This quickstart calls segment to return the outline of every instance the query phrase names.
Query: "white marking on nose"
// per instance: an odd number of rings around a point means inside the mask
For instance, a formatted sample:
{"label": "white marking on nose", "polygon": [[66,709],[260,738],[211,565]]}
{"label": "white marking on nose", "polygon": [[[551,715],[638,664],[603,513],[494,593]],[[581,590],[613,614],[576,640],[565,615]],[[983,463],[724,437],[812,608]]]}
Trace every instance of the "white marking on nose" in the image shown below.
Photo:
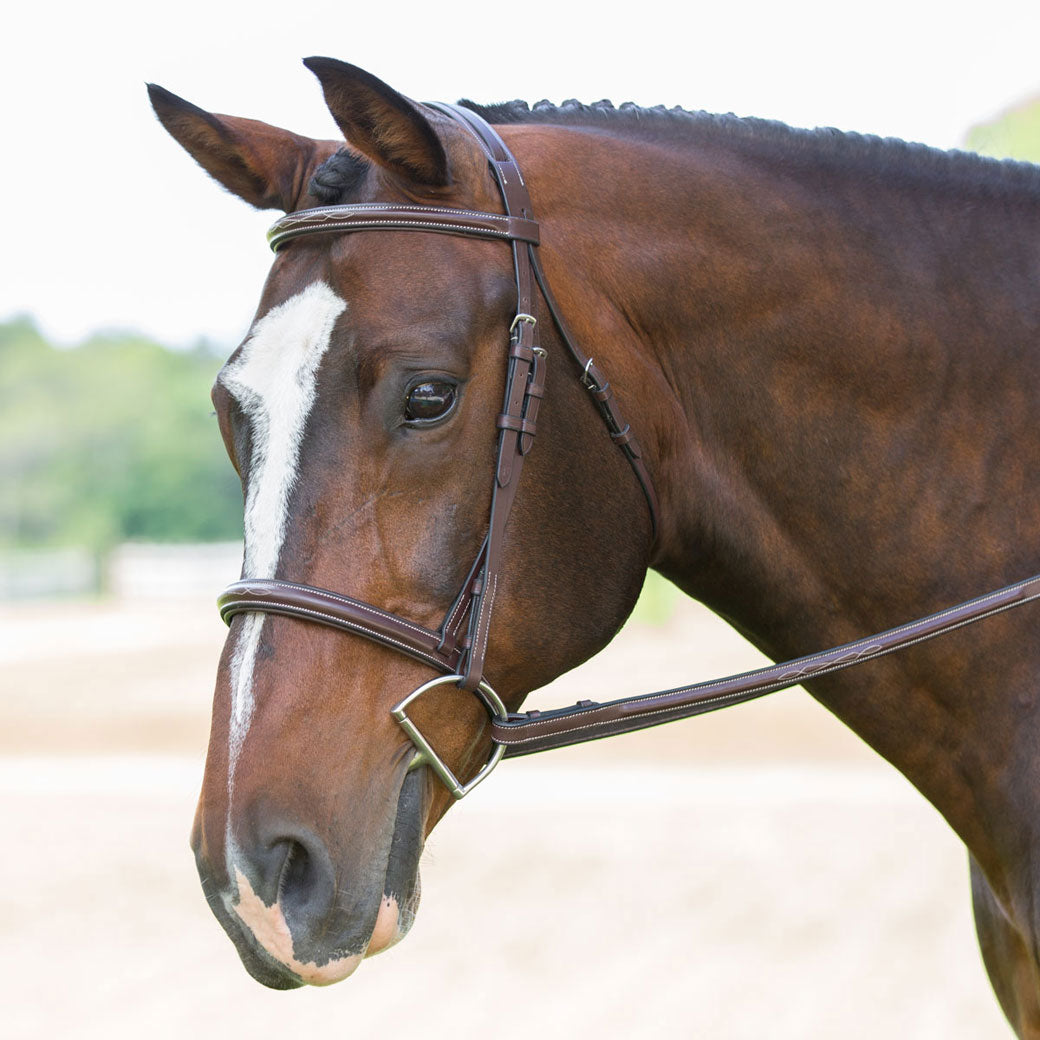
{"label": "white marking on nose", "polygon": [[[334,324],[347,305],[325,282],[316,282],[258,319],[235,361],[226,367],[219,378],[249,421],[251,452],[244,516],[245,554],[243,577],[274,578],[285,536],[290,496],[297,479],[300,448],[315,398],[316,371],[330,344]],[[249,614],[243,619],[231,660],[231,709],[228,770],[229,814],[234,772],[254,711],[253,675],[264,614]]]}
{"label": "white marking on nose", "polygon": [[247,877],[238,869],[236,875],[238,900],[229,906],[269,954],[287,967],[305,983],[320,986],[332,984],[349,976],[363,960],[364,952],[332,958],[322,966],[314,962],[301,962],[296,958],[293,938],[278,902],[269,907],[255,894]]}

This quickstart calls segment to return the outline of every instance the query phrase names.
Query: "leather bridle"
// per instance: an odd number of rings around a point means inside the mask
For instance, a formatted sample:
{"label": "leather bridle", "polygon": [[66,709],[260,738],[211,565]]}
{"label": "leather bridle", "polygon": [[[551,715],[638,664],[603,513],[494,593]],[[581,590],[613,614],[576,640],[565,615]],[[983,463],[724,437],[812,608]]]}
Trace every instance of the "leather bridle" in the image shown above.
{"label": "leather bridle", "polygon": [[498,449],[487,535],[458,595],[437,631],[348,596],[305,585],[266,579],[247,579],[231,584],[217,601],[223,619],[228,623],[236,614],[260,611],[315,621],[380,642],[436,668],[445,674],[419,688],[392,710],[420,751],[412,766],[428,762],[458,798],[485,777],[505,749],[498,744],[490,762],[467,784],[460,783],[406,716],[407,706],[429,688],[451,681],[480,697],[493,718],[505,718],[506,708],[483,677],[493,608],[499,585],[505,534],[525,460],[534,443],[540,403],[545,391],[547,352],[537,344],[534,296],[537,286],[562,340],[613,441],[631,465],[648,503],[652,536],[656,534],[658,506],[651,478],[643,461],[639,443],[618,410],[610,384],[595,363],[576,346],[544,277],[537,253],[539,230],[519,167],[501,137],[477,114],[453,105],[433,104],[434,108],[466,128],[481,145],[503,201],[504,214],[411,204],[363,203],[311,208],[286,215],[274,224],[267,235],[273,251],[298,238],[318,234],[384,231],[433,232],[503,241],[511,244],[517,296],[516,311],[509,329],[507,373],[503,408],[497,419]]}
{"label": "leather bridle", "polygon": [[[594,362],[577,347],[548,286],[538,258],[539,230],[519,167],[498,133],[475,113],[457,106],[435,103],[430,106],[468,129],[482,146],[503,201],[504,214],[415,205],[367,202],[299,210],[276,221],[267,235],[273,251],[302,236],[381,230],[440,233],[508,242],[512,250],[517,293],[517,310],[510,326],[504,406],[497,420],[498,450],[487,535],[460,591],[437,631],[351,597],[315,587],[270,579],[245,579],[229,585],[217,602],[226,623],[239,613],[264,612],[308,620],[365,637],[406,654],[440,671],[441,675],[417,688],[391,710],[417,749],[409,768],[428,764],[458,799],[488,776],[499,760],[640,729],[746,701],[880,656],[1040,598],[1040,576],[874,636],[838,648],[733,677],[600,704],[589,701],[551,711],[510,714],[484,676],[491,619],[499,583],[506,529],[524,462],[536,436],[538,409],[545,392],[547,353],[537,344],[534,293],[537,286],[559,335],[614,442],[628,460],[647,500],[653,538],[658,530],[658,503],[637,439],[619,413],[609,382]],[[493,748],[488,760],[467,783],[460,781],[409,718],[406,709],[428,690],[450,682],[479,696],[490,714]]]}

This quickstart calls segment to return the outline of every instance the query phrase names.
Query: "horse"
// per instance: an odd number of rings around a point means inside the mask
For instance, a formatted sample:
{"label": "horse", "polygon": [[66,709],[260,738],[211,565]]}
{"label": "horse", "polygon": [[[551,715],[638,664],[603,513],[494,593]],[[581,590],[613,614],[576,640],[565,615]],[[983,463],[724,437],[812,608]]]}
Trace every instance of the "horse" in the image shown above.
{"label": "horse", "polygon": [[[597,653],[622,626],[651,567],[706,605],[776,661],[897,624],[1040,570],[1040,169],[896,141],[703,113],[602,104],[421,106],[354,65],[308,58],[343,140],[316,140],[249,119],[209,113],[153,84],[150,99],[161,123],[212,177],[252,206],[280,211],[277,253],[248,334],[217,377],[212,394],[222,436],[244,489],[244,582],[217,672],[211,734],[192,840],[205,895],[250,974],[272,988],[336,982],[407,934],[419,903],[418,862],[424,840],[471,778],[482,778],[495,755],[489,716],[512,719],[527,694]],[[810,692],[909,779],[967,845],[979,945],[999,1003],[1019,1037],[1040,1037],[1040,739],[1040,648],[1032,607],[809,683]],[[364,228],[328,227],[341,210]],[[526,254],[540,257],[534,290]],[[406,715],[428,750],[401,728]]]}

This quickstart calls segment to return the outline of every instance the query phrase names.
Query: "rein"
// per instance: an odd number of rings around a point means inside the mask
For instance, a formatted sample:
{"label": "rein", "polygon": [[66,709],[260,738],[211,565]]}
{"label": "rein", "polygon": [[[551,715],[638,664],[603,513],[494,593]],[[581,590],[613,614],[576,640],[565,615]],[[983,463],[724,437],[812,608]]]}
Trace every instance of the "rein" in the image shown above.
{"label": "rein", "polygon": [[[498,451],[487,535],[461,589],[437,631],[348,596],[315,587],[270,579],[246,579],[231,584],[217,600],[221,616],[228,625],[238,613],[263,612],[307,620],[366,637],[412,657],[444,673],[414,690],[391,711],[417,749],[409,769],[428,764],[458,799],[480,784],[503,757],[515,757],[641,729],[741,703],[888,654],[1040,598],[1040,575],[890,630],[830,650],[728,678],[602,703],[586,701],[555,710],[510,714],[484,677],[484,665],[507,525],[523,465],[536,436],[538,407],[545,392],[547,352],[537,344],[534,296],[537,287],[564,346],[575,363],[612,441],[628,460],[647,500],[652,532],[656,537],[659,513],[657,498],[637,440],[617,409],[609,382],[593,360],[577,348],[544,276],[538,256],[539,230],[520,170],[500,135],[477,114],[457,106],[435,103],[430,106],[470,130],[483,149],[503,200],[504,214],[410,204],[368,203],[318,207],[289,214],[274,223],[267,236],[273,251],[302,236],[381,230],[431,232],[503,241],[511,245],[517,290],[517,310],[510,327],[504,405],[497,419]],[[490,714],[493,747],[489,759],[469,781],[462,784],[406,714],[410,704],[429,690],[449,682],[476,694]]]}

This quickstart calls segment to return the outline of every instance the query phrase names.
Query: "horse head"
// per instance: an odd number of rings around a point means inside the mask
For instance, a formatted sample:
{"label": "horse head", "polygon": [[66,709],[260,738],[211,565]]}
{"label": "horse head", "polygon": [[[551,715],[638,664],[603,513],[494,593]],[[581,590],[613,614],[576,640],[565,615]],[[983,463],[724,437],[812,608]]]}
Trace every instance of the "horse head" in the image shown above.
{"label": "horse head", "polygon": [[[440,626],[485,544],[496,474],[496,444],[517,291],[508,243],[434,233],[372,230],[363,235],[315,235],[290,241],[276,256],[249,333],[218,375],[212,394],[224,443],[244,487],[244,577],[339,591],[430,631]],[[217,676],[209,749],[192,839],[206,898],[254,977],[275,988],[335,982],[407,933],[419,901],[418,863],[424,840],[453,799],[428,768],[411,769],[415,750],[390,713],[394,703],[436,674],[429,665],[378,643],[292,617],[246,611],[233,617]],[[642,495],[576,378],[552,381],[538,416],[537,438],[507,526],[483,673],[512,711],[531,690],[576,665],[610,641],[634,603],[648,562],[651,525]],[[432,206],[486,212],[501,208],[486,156],[473,136],[442,113],[417,105],[363,71],[329,59],[309,59],[345,141],[316,141],[255,121],[208,113],[155,86],[149,92],[163,126],[215,179],[253,206],[289,212],[344,203]],[[471,776],[489,753],[488,714],[474,694],[445,682],[412,709],[424,733],[458,777]],[[562,190],[538,134],[515,130],[529,183],[551,199]],[[551,359],[559,341],[547,321],[541,339]],[[567,301],[581,325],[581,302]]]}

